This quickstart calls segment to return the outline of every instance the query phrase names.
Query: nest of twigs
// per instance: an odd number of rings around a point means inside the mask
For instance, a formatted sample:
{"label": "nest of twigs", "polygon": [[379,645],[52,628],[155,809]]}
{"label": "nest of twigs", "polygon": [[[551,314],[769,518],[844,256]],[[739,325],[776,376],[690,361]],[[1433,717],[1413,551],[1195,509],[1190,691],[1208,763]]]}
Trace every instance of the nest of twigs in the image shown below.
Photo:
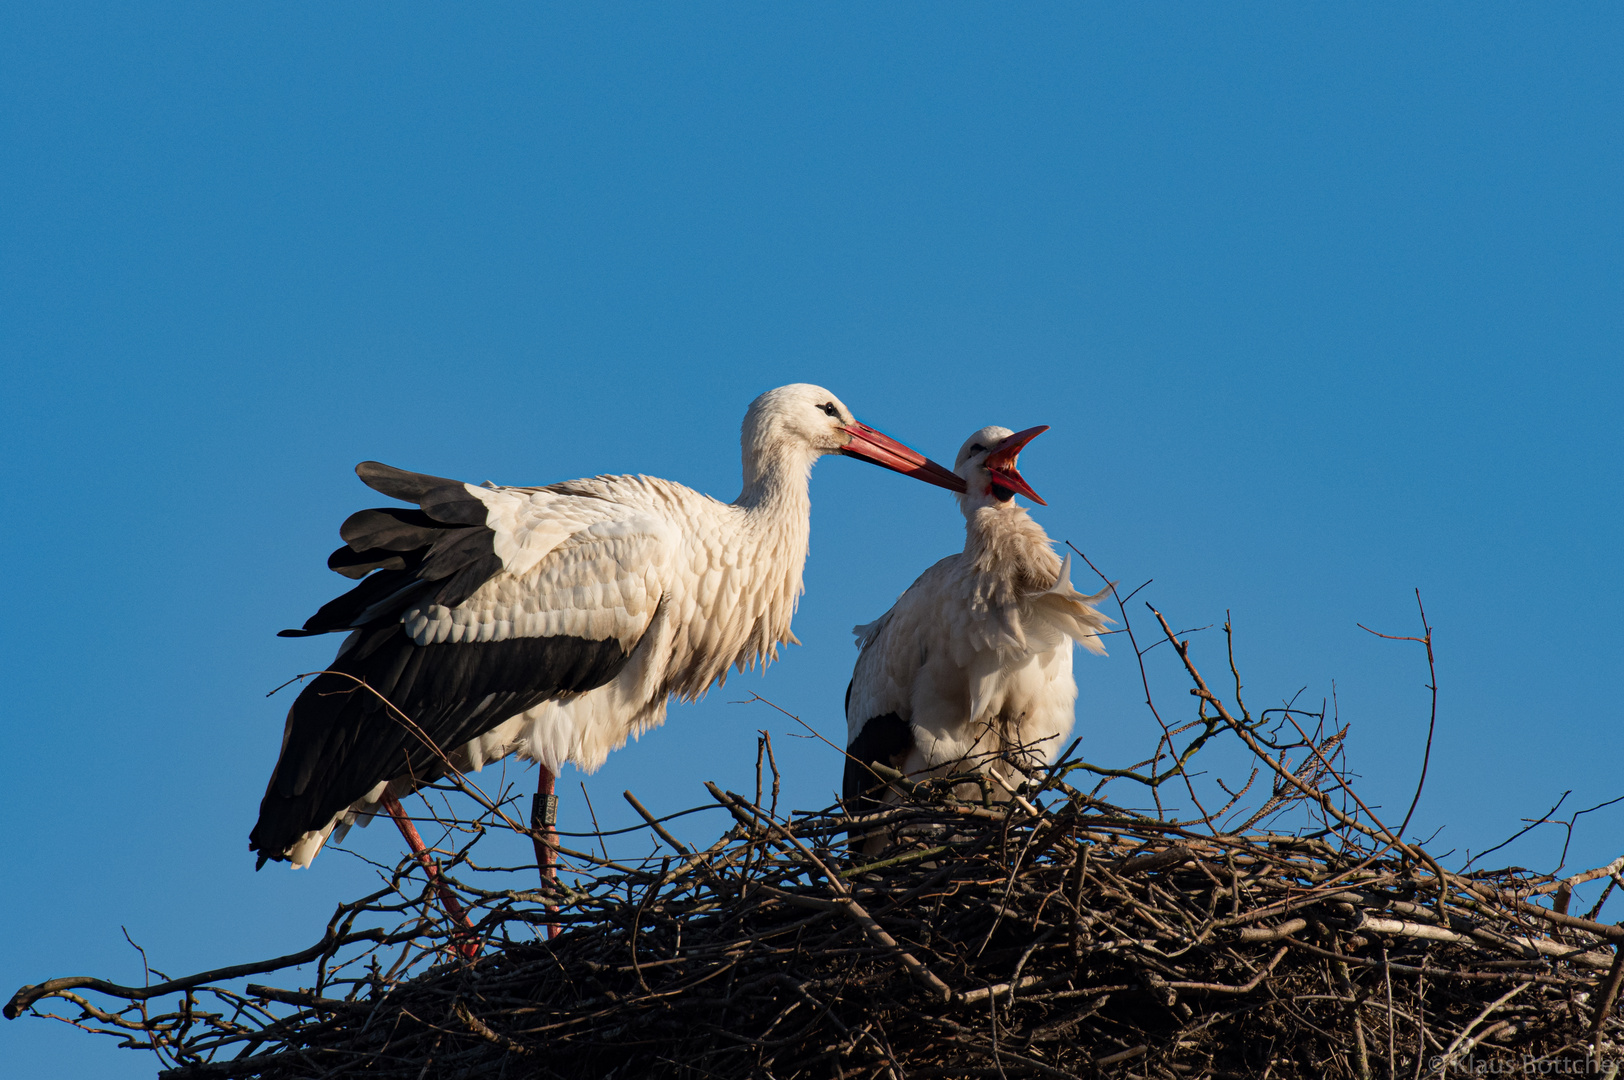
{"label": "nest of twigs", "polygon": [[[1073,759],[1031,774],[1022,791],[965,799],[965,776],[915,785],[890,775],[896,804],[856,819],[839,811],[778,814],[775,799],[709,789],[732,826],[706,849],[686,847],[629,795],[662,846],[654,856],[627,862],[561,847],[568,869],[555,887],[481,888],[467,847],[447,857],[446,880],[469,910],[467,924],[444,916],[444,902],[410,859],[379,893],[339,908],[321,942],[305,953],[139,989],[66,979],[19,991],[8,1014],[68,998],[80,1015],[60,1017],[160,1052],[172,1078],[701,1077],[1408,1077],[1427,1075],[1606,1072],[1622,1027],[1616,1012],[1624,930],[1568,911],[1575,885],[1618,874],[1621,863],[1563,879],[1516,870],[1451,874],[1354,798],[1335,762],[1343,732],[1305,731],[1288,743],[1211,693],[1170,631],[1203,703],[1192,741],[1226,731],[1239,737],[1274,779],[1265,813],[1295,809],[1307,822],[1296,836],[1257,827],[1258,813],[1228,831],[1214,814],[1183,821],[1115,806],[1075,782],[1094,773],[1161,783],[1189,758],[1171,733],[1145,771],[1101,769]],[[305,987],[275,988],[242,979],[316,962]],[[482,828],[502,821],[504,805],[487,803]]]}

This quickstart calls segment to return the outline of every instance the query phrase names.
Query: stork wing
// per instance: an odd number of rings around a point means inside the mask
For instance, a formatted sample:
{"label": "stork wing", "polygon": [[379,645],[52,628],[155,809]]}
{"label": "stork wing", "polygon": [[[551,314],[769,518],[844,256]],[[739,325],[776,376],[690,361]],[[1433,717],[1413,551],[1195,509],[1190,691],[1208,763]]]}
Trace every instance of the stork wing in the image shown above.
{"label": "stork wing", "polygon": [[633,478],[606,478],[543,489],[485,488],[368,463],[357,470],[374,489],[419,503],[419,510],[375,509],[354,514],[340,530],[347,543],[328,562],[348,577],[367,575],[356,588],[321,608],[295,635],[351,630],[332,666],[302,691],[290,710],[281,756],[270,781],[250,844],[263,858],[282,858],[301,835],[325,824],[383,781],[406,776],[425,783],[445,774],[445,754],[545,700],[595,689],[623,668],[660,605],[663,577],[679,540],[671,522],[638,497],[642,486]]}
{"label": "stork wing", "polygon": [[846,692],[847,752],[841,796],[849,812],[855,813],[873,806],[863,794],[881,783],[870,764],[876,761],[897,768],[915,741],[911,726],[914,682],[931,646],[949,647],[937,638],[952,635],[952,630],[942,624],[944,592],[949,587],[962,558],[956,555],[941,560],[921,575],[884,615],[874,621],[852,628],[861,652]]}
{"label": "stork wing", "polygon": [[976,650],[994,647],[983,628],[960,614],[965,605],[958,579],[962,578],[962,556],[953,554],[927,569],[878,620],[852,628],[861,650],[847,695],[848,746],[853,744],[870,718],[896,713],[904,722],[911,718],[914,680],[933,652],[948,652],[960,667],[969,663]]}

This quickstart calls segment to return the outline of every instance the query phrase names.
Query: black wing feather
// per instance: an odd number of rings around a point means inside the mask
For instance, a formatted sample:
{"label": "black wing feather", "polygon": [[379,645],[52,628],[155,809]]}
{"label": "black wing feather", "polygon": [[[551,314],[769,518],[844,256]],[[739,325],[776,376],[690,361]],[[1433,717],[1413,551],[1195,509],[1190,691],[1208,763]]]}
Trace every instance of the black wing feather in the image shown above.
{"label": "black wing feather", "polygon": [[484,503],[469,495],[464,485],[459,483],[454,487],[443,487],[431,489],[420,501],[421,509],[433,519],[447,523],[484,526],[487,519],[487,509]]}
{"label": "black wing feather", "polygon": [[461,482],[447,478],[407,471],[373,461],[365,461],[355,467],[356,475],[371,488],[390,497],[409,502],[420,502],[433,488],[451,485],[460,487]]}
{"label": "black wing feather", "polygon": [[420,510],[390,507],[366,509],[351,515],[340,528],[340,535],[349,547],[358,552],[373,549],[396,551],[412,550],[433,542],[437,530],[445,526]]}
{"label": "black wing feather", "polygon": [[879,803],[869,794],[875,789],[883,787],[885,782],[868,766],[876,761],[895,768],[899,766],[914,741],[910,725],[895,713],[887,713],[866,721],[848,747],[843,779],[842,800],[848,813],[860,813],[874,808]]}
{"label": "black wing feather", "polygon": [[476,561],[466,564],[453,576],[448,579],[436,595],[435,602],[449,608],[459,605],[470,596],[486,581],[503,568],[499,557],[492,553]]}
{"label": "black wing feather", "polygon": [[395,596],[388,606],[390,614],[373,622],[396,622],[403,612],[434,589],[433,583],[420,582],[409,571],[385,570],[363,579],[359,585],[324,605],[298,630],[283,630],[279,636],[306,636],[311,634],[350,631],[372,623],[363,623],[362,618],[367,610]]}
{"label": "black wing feather", "polygon": [[[416,571],[416,576],[425,581],[442,581],[469,566],[477,564],[489,557],[495,558],[492,543],[493,533],[483,527],[457,529],[444,529],[429,550],[428,554]],[[495,569],[500,569],[500,562]]]}
{"label": "black wing feather", "polygon": [[373,549],[359,553],[346,545],[335,550],[327,559],[328,568],[353,579],[361,579],[375,569],[403,570],[406,566],[406,560],[401,554]]}

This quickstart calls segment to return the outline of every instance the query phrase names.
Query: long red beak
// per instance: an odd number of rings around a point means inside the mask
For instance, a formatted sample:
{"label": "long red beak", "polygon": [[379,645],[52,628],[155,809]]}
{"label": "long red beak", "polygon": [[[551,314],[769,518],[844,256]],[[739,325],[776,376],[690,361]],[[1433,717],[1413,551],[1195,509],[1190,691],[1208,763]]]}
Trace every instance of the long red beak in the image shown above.
{"label": "long red beak", "polygon": [[1047,504],[1019,474],[1015,468],[1017,456],[1027,443],[1048,429],[1049,425],[1040,425],[1013,434],[1005,438],[988,457],[985,464],[992,476],[992,483],[1023,495],[1041,505]]}
{"label": "long red beak", "polygon": [[851,441],[839,451],[932,484],[963,494],[967,488],[966,483],[958,476],[901,443],[862,423],[854,421],[843,428],[851,437]]}

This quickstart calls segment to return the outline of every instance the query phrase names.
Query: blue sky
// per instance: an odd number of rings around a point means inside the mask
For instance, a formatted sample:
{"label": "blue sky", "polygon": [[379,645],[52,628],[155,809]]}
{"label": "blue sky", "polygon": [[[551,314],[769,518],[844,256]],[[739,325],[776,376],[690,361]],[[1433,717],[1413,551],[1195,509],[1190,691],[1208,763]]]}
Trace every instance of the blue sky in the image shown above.
{"label": "blue sky", "polygon": [[[1442,695],[1432,774],[1416,823],[1438,848],[1482,849],[1571,789],[1570,809],[1620,795],[1620,348],[1624,341],[1624,14],[1610,5],[747,5],[497,6],[52,4],[0,13],[0,472],[12,497],[0,521],[13,608],[0,627],[9,776],[0,796],[13,884],[0,895],[2,989],[70,972],[139,980],[121,925],[172,973],[280,954],[313,942],[333,905],[369,887],[360,860],[328,852],[308,872],[254,871],[245,840],[277,749],[286,699],[265,692],[330,657],[332,642],[275,639],[345,584],[322,567],[344,515],[377,500],[349,472],[363,458],[479,481],[540,483],[600,472],[654,472],[728,499],[738,491],[738,419],[759,391],[792,380],[829,385],[866,421],[942,459],[980,425],[1053,426],[1022,458],[1045,525],[1188,627],[1234,620],[1251,699],[1336,696],[1368,799],[1407,805],[1425,732],[1425,667],[1415,648],[1374,640],[1354,625],[1412,633],[1417,586],[1436,625]],[[826,803],[841,763],[768,709],[732,703],[758,691],[838,738],[852,624],[874,618],[927,564],[961,544],[960,518],[945,493],[842,459],[819,465],[800,649],[689,707],[585,781],[600,815],[618,821],[622,788],[665,810],[702,801],[701,780],[751,785],[756,727],[773,729],[795,805]],[[1110,659],[1079,657],[1079,731],[1092,758],[1125,764],[1152,741],[1131,652],[1115,642]],[[36,1019],[0,1025],[0,1055],[29,1077],[150,1076],[151,1060]],[[1571,864],[1617,856],[1624,804],[1581,820]],[[1150,657],[1162,705],[1183,716],[1189,699],[1164,650]],[[1502,855],[1548,868],[1561,837],[1547,828]],[[394,858],[399,838],[375,828],[353,841],[369,857]],[[585,820],[574,774],[564,776],[566,825]],[[1221,639],[1197,634],[1197,662],[1221,669]]]}

